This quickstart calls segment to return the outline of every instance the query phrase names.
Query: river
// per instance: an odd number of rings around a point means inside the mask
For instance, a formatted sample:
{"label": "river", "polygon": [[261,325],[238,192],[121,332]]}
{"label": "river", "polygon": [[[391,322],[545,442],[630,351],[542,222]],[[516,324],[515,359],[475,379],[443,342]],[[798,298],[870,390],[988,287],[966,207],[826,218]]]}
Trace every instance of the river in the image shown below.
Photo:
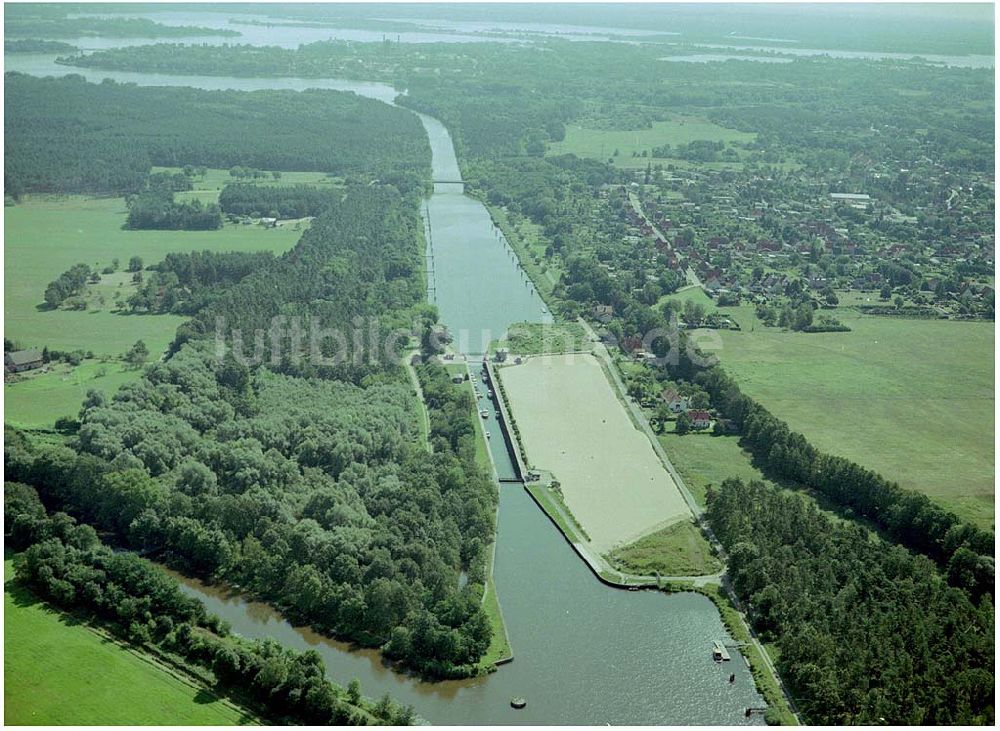
{"label": "river", "polygon": [[[376,698],[386,692],[405,704],[412,704],[420,716],[436,724],[761,724],[762,716],[743,717],[746,706],[763,706],[742,656],[733,651],[733,661],[720,665],[711,660],[712,641],[729,638],[714,605],[701,595],[619,591],[600,584],[520,485],[501,485],[494,577],[515,659],[487,677],[428,684],[386,668],[375,651],[358,651],[287,623],[272,608],[180,576],[183,589],[229,622],[237,633],[249,637],[273,637],[291,648],[319,650],[332,679],[342,684],[357,677],[366,695]],[[498,337],[512,322],[545,320],[541,302],[481,204],[463,194],[460,184],[438,184],[423,211],[430,221],[434,267],[434,297],[443,321],[456,336],[465,333],[466,341],[456,340],[465,353],[478,353],[489,339]],[[212,89],[290,89],[323,88],[349,90],[391,103],[397,94],[390,86],[328,79],[259,79],[180,76],[66,69],[52,63],[53,56],[6,56],[6,69],[44,75],[77,72],[91,80],[112,79],[148,85],[181,85]],[[421,115],[431,141],[435,180],[460,179],[451,136],[437,120]],[[511,695],[527,697],[527,708],[516,711],[508,705]],[[490,444],[497,456],[499,432]]]}

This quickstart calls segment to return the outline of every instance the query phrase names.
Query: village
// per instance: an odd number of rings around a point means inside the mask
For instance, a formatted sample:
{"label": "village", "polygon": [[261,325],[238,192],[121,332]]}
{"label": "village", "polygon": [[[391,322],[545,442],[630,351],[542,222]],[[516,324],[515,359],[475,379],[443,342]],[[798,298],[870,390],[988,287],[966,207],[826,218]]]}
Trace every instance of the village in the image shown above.
{"label": "village", "polygon": [[[650,168],[633,171],[629,182],[605,186],[600,194],[625,222],[628,242],[643,238],[655,244],[653,264],[686,274],[687,283],[699,286],[721,306],[748,303],[763,306],[806,300],[816,309],[835,309],[843,298],[866,313],[907,317],[993,320],[995,291],[992,276],[996,247],[992,227],[992,176],[982,175],[944,190],[914,190],[916,183],[902,183],[909,197],[930,205],[894,206],[900,196],[845,192],[823,182],[806,182],[794,173],[702,169],[694,170]],[[902,168],[891,183],[883,180],[890,176],[872,173],[873,189],[898,189],[901,181],[926,180]],[[930,177],[930,185],[947,185],[946,174]],[[723,320],[698,323],[702,327],[731,327]],[[613,264],[604,266],[615,277]]]}

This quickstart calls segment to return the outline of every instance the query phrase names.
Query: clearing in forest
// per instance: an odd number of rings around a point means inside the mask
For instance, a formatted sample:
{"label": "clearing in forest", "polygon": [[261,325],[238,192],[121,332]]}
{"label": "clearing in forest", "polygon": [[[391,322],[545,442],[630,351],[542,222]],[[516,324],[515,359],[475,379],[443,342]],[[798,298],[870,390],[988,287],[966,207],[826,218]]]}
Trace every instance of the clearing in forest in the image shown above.
{"label": "clearing in forest", "polygon": [[559,481],[565,503],[589,537],[591,545],[601,553],[692,516],[678,489],[660,462],[647,437],[633,425],[622,403],[618,399],[598,360],[590,355],[531,357],[519,365],[504,367],[498,371],[531,467],[551,471]]}

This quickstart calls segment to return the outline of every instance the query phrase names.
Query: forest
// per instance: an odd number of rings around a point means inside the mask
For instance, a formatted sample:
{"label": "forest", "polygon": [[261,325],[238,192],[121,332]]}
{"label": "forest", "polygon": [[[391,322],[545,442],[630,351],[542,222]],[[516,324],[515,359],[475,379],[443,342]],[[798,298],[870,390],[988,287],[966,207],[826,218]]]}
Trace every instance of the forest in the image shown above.
{"label": "forest", "polygon": [[[275,314],[349,331],[357,318],[382,318],[381,332],[434,318],[424,304],[416,206],[389,186],[356,186],[317,219],[292,251],[277,259],[247,255],[174,255],[158,265],[156,274],[190,284],[233,281],[180,331],[170,358],[149,368],[141,380],[123,386],[112,400],[92,391],[82,409],[74,449],[32,442],[19,433],[11,434],[6,451],[8,475],[36,487],[46,505],[101,529],[122,545],[149,552],[189,574],[234,583],[275,604],[291,619],[365,646],[384,647],[389,657],[428,676],[449,677],[478,673],[477,662],[489,645],[492,630],[481,606],[487,547],[491,541],[496,496],[493,482],[476,468],[470,439],[472,408],[446,410],[443,423],[464,423],[465,439],[446,426],[430,453],[418,442],[415,400],[399,365],[402,350],[357,355],[333,366],[316,366],[300,352],[285,351],[271,369],[248,364],[233,340],[221,359],[213,346],[218,317],[242,332],[267,331]],[[458,576],[464,570],[473,580],[461,587]]]}
{"label": "forest", "polygon": [[331,205],[336,193],[305,184],[289,186],[257,185],[246,183],[230,183],[225,186],[219,196],[219,205],[224,214],[239,216],[269,216],[277,218],[299,218],[318,215]]}
{"label": "forest", "polygon": [[385,696],[378,704],[362,699],[356,682],[345,689],[326,680],[322,660],[315,651],[299,653],[285,649],[272,640],[245,640],[231,633],[221,619],[207,613],[201,602],[183,595],[176,581],[135,553],[115,552],[101,542],[95,530],[62,512],[48,513],[34,488],[26,484],[7,482],[4,492],[5,544],[17,552],[14,563],[17,580],[61,610],[85,614],[113,634],[137,646],[175,658],[185,665],[209,671],[215,679],[215,687],[276,724],[363,725],[380,722],[406,726],[414,720],[413,708],[401,708]]}
{"label": "forest", "polygon": [[274,258],[270,252],[215,252],[206,250],[201,252],[176,253],[168,254],[160,264],[149,267],[150,271],[135,293],[126,301],[131,312],[166,313],[193,315],[221,296],[225,290],[253,272],[271,266]]}
{"label": "forest", "polygon": [[372,99],[337,91],[206,91],[189,88],[147,87],[110,82],[90,84],[78,76],[42,79],[10,72],[5,77],[5,191],[13,196],[34,192],[83,193],[137,193],[144,189],[151,166],[179,167],[193,165],[222,168],[243,165],[269,170],[322,171],[340,175],[401,178],[411,175],[421,180],[428,178],[430,154],[426,134],[415,116]]}
{"label": "forest", "polygon": [[777,666],[808,723],[824,725],[875,725],[994,724],[994,616],[989,593],[974,601],[965,591],[947,585],[928,559],[881,540],[856,523],[836,521],[800,495],[761,483],[730,479],[708,494],[708,522],[728,553],[729,576],[762,640],[777,644]]}
{"label": "forest", "polygon": [[8,36],[61,37],[72,38],[94,36],[125,38],[142,38],[210,36],[239,37],[241,33],[227,29],[216,29],[194,26],[181,26],[161,24],[148,19],[110,16],[106,17],[91,17],[83,16],[69,17],[71,13],[93,12],[97,9],[92,6],[72,6],[68,4],[29,4],[25,3],[8,9],[5,14],[4,31]]}
{"label": "forest", "polygon": [[78,49],[74,46],[64,42],[27,38],[25,39],[5,39],[4,44],[4,52],[16,54],[23,53],[56,53],[60,54],[71,53],[75,53]]}

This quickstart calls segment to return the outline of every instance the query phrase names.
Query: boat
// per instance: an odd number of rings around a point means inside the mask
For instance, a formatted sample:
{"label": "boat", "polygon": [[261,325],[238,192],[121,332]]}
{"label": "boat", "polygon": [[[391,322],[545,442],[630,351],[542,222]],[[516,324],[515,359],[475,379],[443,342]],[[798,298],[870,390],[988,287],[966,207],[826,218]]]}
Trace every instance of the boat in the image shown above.
{"label": "boat", "polygon": [[526,699],[522,697],[518,696],[511,697],[510,703],[511,707],[515,709],[523,709],[526,705]]}
{"label": "boat", "polygon": [[480,415],[483,419],[487,419],[489,414],[489,412],[485,409],[480,411]]}
{"label": "boat", "polygon": [[731,656],[724,644],[720,641],[716,640],[713,647],[713,658],[716,662],[731,661]]}
{"label": "boat", "polygon": [[491,438],[491,432],[487,431],[485,433],[486,438],[489,439]]}

